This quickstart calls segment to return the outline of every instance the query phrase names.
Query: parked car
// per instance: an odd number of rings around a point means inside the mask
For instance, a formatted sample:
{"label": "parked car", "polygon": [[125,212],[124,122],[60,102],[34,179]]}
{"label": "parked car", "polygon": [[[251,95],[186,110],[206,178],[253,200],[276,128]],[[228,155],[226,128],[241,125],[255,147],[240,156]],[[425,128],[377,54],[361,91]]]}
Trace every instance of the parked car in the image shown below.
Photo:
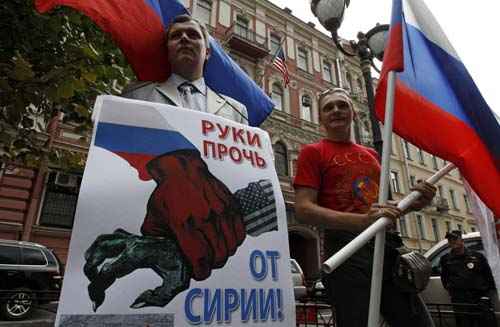
{"label": "parked car", "polygon": [[307,295],[307,289],[305,283],[305,278],[303,272],[303,271],[298,263],[295,259],[290,259],[292,278],[294,290],[294,295],[296,300],[303,298]]}
{"label": "parked car", "polygon": [[0,312],[5,319],[12,320],[21,320],[28,317],[36,305],[58,300],[60,293],[62,281],[62,266],[59,260],[53,251],[42,245],[36,243],[5,240],[0,240]]}
{"label": "parked car", "polygon": [[[432,270],[432,274],[428,285],[421,295],[425,303],[427,303],[429,310],[435,319],[442,319],[441,323],[442,325],[449,326],[455,326],[455,322],[453,318],[453,310],[450,304],[450,298],[448,293],[444,288],[440,279],[441,270],[440,263],[440,258],[444,255],[451,252],[446,239],[439,242],[425,253],[424,255],[431,262]],[[483,246],[479,232],[474,232],[463,235],[464,245],[468,249],[484,253]],[[500,305],[498,296],[493,296],[495,304],[495,315],[497,319],[497,323],[500,322]],[[437,326],[441,325],[436,323]]]}

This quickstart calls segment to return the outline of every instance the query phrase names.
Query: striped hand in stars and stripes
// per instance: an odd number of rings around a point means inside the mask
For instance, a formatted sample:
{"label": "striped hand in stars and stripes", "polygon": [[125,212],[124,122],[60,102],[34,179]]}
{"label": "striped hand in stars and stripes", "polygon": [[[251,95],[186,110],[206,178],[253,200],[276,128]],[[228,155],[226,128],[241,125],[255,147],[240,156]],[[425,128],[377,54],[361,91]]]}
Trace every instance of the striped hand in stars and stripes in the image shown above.
{"label": "striped hand in stars and stripes", "polygon": [[248,235],[257,236],[265,232],[274,231],[278,230],[276,204],[273,190],[273,186],[270,180],[259,180],[261,181],[248,183],[248,186],[235,192],[234,196],[240,204],[240,208],[243,218],[243,224]]}

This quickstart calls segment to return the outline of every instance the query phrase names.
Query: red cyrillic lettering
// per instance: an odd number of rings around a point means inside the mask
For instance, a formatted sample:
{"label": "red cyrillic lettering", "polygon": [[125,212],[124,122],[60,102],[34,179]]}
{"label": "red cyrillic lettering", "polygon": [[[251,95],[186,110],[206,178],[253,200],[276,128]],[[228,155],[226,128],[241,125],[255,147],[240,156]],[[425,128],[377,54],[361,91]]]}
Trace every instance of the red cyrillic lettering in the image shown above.
{"label": "red cyrillic lettering", "polygon": [[210,130],[211,132],[214,128],[215,127],[212,122],[206,120],[202,120],[202,131],[203,135],[207,135]]}
{"label": "red cyrillic lettering", "polygon": [[230,127],[228,126],[222,126],[218,123],[216,124],[219,131],[219,133],[218,137],[221,139],[225,139],[228,135],[230,131]]}
{"label": "red cyrillic lettering", "polygon": [[206,141],[203,141],[203,152],[205,157],[209,158],[209,148],[211,145],[212,153],[212,157],[215,158],[216,156],[215,150],[215,146],[214,142],[208,141],[204,140]]}
{"label": "red cyrillic lettering", "polygon": [[232,127],[232,131],[233,139],[235,143],[238,143],[238,141],[243,144],[247,144],[246,143],[244,139],[243,135],[245,131],[244,129]]}
{"label": "red cyrillic lettering", "polygon": [[232,146],[231,148],[230,146],[229,153],[230,157],[234,162],[241,163],[242,161],[242,154],[239,148]]}
{"label": "red cyrillic lettering", "polygon": [[242,150],[243,154],[243,157],[246,159],[251,161],[252,166],[255,166],[255,159],[253,153],[254,155],[254,152],[249,150],[244,149]]}
{"label": "red cyrillic lettering", "polygon": [[255,159],[257,167],[261,168],[265,168],[266,166],[266,161],[262,158],[261,158],[257,152],[254,152],[255,155]]}
{"label": "red cyrillic lettering", "polygon": [[258,134],[254,134],[249,131],[247,131],[247,135],[248,145],[256,145],[260,148],[262,147],[261,144],[260,138]]}
{"label": "red cyrillic lettering", "polygon": [[226,156],[228,153],[228,149],[226,145],[222,144],[218,143],[220,144],[217,144],[217,148],[218,158],[221,160],[223,160],[223,156]]}

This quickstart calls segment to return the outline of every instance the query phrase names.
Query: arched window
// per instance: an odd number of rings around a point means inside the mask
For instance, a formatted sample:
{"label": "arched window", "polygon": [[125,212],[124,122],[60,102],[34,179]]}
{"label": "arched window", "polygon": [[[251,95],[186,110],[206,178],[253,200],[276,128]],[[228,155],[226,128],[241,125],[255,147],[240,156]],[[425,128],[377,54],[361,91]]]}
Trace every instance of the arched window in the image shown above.
{"label": "arched window", "polygon": [[301,119],[309,121],[312,121],[312,101],[310,96],[306,94],[301,97],[301,101],[300,105],[301,111],[300,110]]}
{"label": "arched window", "polygon": [[278,142],[273,145],[273,147],[275,158],[275,164],[276,170],[278,175],[283,176],[288,176],[288,164],[287,151],[286,147],[283,143],[279,142]]}
{"label": "arched window", "polygon": [[275,105],[275,108],[278,110],[282,111],[283,109],[283,90],[281,86],[277,83],[273,83],[272,86],[271,97]]}

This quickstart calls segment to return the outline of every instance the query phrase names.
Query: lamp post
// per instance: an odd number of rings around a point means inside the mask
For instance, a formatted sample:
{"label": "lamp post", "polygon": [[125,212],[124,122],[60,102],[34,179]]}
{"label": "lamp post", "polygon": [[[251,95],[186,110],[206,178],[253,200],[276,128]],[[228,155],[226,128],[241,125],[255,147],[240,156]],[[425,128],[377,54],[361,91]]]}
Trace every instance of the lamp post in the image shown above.
{"label": "lamp post", "polygon": [[337,48],[345,55],[349,57],[359,56],[367,97],[369,109],[369,114],[374,147],[381,158],[382,154],[382,146],[383,142],[379,125],[374,113],[374,95],[371,72],[371,67],[375,67],[373,63],[374,58],[382,60],[383,56],[385,39],[390,25],[377,25],[365,34],[361,32],[357,35],[358,41],[349,41],[349,46],[352,50],[346,49],[339,38],[337,32],[343,20],[344,13],[345,9],[349,6],[350,0],[311,0],[311,9],[313,13],[324,27],[332,33],[332,38]]}

